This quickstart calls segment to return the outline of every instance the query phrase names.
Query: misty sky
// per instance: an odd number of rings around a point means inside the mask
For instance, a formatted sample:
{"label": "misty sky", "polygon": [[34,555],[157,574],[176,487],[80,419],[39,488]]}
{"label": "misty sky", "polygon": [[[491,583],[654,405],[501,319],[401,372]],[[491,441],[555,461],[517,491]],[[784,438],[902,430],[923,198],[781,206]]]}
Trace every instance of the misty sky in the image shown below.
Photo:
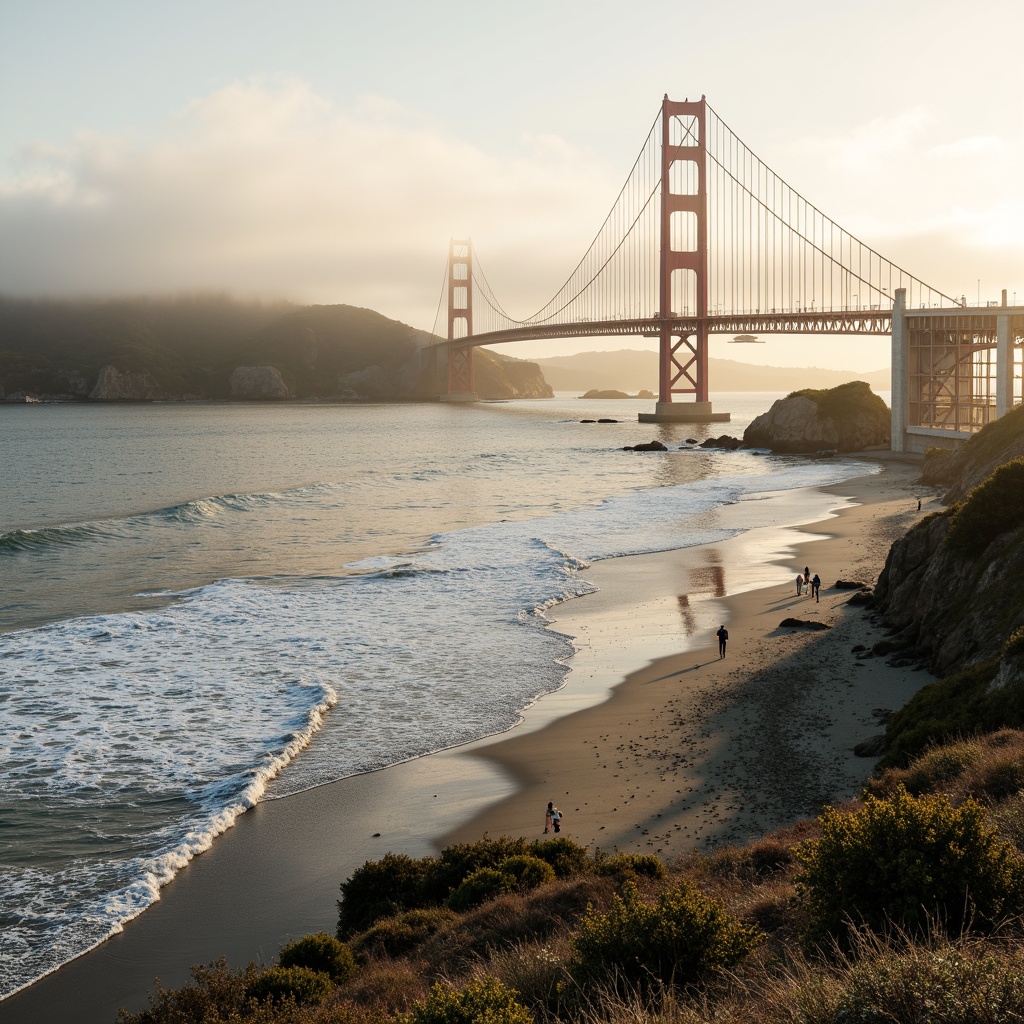
{"label": "misty sky", "polygon": [[[502,305],[522,317],[542,306],[573,269],[612,204],[666,92],[675,99],[706,97],[717,112],[756,153],[825,213],[893,261],[949,294],[996,299],[1004,286],[1024,304],[1024,5],[1018,0],[862,2],[595,2],[519,0],[516,4],[327,0],[186,0],[162,5],[114,0],[0,0],[0,294],[63,296],[214,291],[366,306],[424,329],[433,324],[450,236],[471,236]],[[761,347],[712,342],[712,355],[782,365],[807,364],[865,370],[888,364],[888,339],[770,339]],[[502,350],[521,357],[641,343],[587,340],[507,346]]]}

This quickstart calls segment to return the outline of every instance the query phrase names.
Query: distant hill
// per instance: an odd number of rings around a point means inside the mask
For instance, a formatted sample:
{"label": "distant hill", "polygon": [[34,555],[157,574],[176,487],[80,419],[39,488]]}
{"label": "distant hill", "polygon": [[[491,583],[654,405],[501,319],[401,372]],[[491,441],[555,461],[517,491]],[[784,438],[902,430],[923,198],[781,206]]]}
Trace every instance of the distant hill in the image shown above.
{"label": "distant hill", "polygon": [[[546,380],[555,391],[585,391],[593,389],[613,389],[634,392],[645,388],[658,392],[658,354],[651,351],[625,349],[611,352],[593,352],[537,359]],[[890,369],[886,368],[866,373],[861,372],[812,368],[796,368],[753,365],[734,360],[708,358],[709,377],[714,391],[752,391],[785,392],[807,388],[830,388],[855,379],[866,381],[875,390],[889,390],[891,383]]]}
{"label": "distant hill", "polygon": [[[75,401],[295,398],[400,399],[436,397],[444,385],[445,366],[439,364],[431,335],[367,309],[344,305],[316,306],[250,303],[208,298],[88,301],[33,301],[0,298],[0,400],[13,401],[54,398]],[[474,360],[476,391],[483,398],[546,397],[552,394],[535,364],[480,350]]]}

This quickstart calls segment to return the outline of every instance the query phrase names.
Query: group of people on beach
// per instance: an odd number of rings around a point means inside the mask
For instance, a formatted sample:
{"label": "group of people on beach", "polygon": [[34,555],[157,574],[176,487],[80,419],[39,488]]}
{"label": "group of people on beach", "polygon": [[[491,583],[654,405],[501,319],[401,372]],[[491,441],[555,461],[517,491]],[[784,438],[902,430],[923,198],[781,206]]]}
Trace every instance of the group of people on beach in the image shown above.
{"label": "group of people on beach", "polygon": [[802,574],[798,573],[796,577],[796,593],[799,598],[805,591],[809,597],[813,596],[817,602],[820,602],[820,585],[821,581],[819,576],[816,572],[812,579],[809,567],[805,566]]}

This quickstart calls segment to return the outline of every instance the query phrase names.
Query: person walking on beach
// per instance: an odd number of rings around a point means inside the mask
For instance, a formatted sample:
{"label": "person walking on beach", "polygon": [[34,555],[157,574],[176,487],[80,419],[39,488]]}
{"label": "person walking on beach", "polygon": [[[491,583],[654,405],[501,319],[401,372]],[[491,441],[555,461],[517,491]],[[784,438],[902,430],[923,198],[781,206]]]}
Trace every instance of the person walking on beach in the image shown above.
{"label": "person walking on beach", "polygon": [[810,571],[808,566],[805,566],[803,573],[803,580],[804,588],[810,596]]}
{"label": "person walking on beach", "polygon": [[554,833],[560,833],[562,814],[556,807],[552,807],[552,824]]}
{"label": "person walking on beach", "polygon": [[812,593],[817,603],[820,603],[820,583],[821,583],[819,575],[816,572],[811,581]]}
{"label": "person walking on beach", "polygon": [[723,624],[722,624],[716,634],[719,642],[719,656],[721,660],[726,657],[726,647],[728,639],[728,632]]}
{"label": "person walking on beach", "polygon": [[553,817],[554,813],[553,802],[549,802],[545,814],[544,834],[548,834],[552,828],[554,818]]}
{"label": "person walking on beach", "polygon": [[798,574],[795,579],[796,585],[796,594],[798,597],[801,596],[804,580],[802,575]]}

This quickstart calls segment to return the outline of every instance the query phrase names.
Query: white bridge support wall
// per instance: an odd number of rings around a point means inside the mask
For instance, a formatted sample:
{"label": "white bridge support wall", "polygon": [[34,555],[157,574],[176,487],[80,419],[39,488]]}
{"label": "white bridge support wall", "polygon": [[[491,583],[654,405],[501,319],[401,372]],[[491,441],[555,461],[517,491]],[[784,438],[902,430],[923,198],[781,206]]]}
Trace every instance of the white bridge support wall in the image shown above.
{"label": "white bridge support wall", "polygon": [[891,437],[890,444],[892,452],[905,452],[907,448],[907,430],[909,422],[909,363],[908,342],[905,313],[906,307],[906,289],[897,289],[894,294],[894,304],[892,314],[891,349]]}

